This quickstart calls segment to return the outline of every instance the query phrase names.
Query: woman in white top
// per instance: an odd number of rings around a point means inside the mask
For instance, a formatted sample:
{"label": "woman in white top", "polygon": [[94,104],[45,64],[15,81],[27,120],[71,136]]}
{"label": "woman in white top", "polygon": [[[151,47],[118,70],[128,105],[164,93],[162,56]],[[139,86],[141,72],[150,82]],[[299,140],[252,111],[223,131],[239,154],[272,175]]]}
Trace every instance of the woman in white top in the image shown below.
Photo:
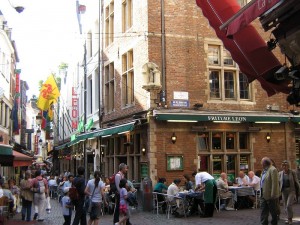
{"label": "woman in white top", "polygon": [[100,220],[102,201],[106,204],[105,200],[104,195],[105,184],[101,181],[100,176],[101,176],[100,171],[95,171],[94,174],[94,179],[89,180],[85,189],[85,194],[92,198],[90,217],[89,222],[88,220],[88,225],[93,225],[91,224],[98,225],[99,223],[99,218]]}

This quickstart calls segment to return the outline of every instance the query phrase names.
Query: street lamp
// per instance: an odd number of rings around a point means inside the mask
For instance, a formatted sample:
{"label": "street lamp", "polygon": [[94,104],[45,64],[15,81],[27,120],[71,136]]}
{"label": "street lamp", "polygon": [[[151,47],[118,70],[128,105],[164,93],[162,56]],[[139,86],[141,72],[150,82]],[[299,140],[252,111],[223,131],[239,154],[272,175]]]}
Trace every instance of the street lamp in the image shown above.
{"label": "street lamp", "polygon": [[13,8],[19,13],[23,12],[24,8],[22,5],[21,1],[19,0],[8,0],[8,1],[12,8]]}

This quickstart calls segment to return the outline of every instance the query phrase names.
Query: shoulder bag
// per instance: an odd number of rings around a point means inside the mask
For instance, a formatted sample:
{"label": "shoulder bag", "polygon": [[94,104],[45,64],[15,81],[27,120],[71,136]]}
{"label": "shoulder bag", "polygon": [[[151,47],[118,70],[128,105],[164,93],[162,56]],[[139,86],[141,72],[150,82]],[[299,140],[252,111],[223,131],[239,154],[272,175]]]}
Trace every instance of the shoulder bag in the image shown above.
{"label": "shoulder bag", "polygon": [[92,199],[96,188],[96,184],[95,186],[91,196],[89,196],[85,199],[85,203],[84,206],[87,213],[90,213],[92,208]]}

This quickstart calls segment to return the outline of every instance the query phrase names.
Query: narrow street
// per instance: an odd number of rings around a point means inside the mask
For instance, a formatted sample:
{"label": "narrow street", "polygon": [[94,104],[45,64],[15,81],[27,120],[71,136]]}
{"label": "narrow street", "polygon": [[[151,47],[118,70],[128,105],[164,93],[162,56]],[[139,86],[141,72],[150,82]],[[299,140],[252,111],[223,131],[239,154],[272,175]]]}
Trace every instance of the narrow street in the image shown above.
{"label": "narrow street", "polygon": [[[163,214],[156,215],[151,212],[144,212],[140,209],[132,211],[131,222],[134,225],[165,225],[169,225],[198,224],[207,224],[230,225],[255,225],[259,224],[260,209],[246,209],[234,211],[227,211],[215,212],[213,218],[200,218],[197,216],[193,216],[185,218],[176,218],[170,215],[170,219],[167,219],[165,215]],[[56,199],[51,200],[52,208],[51,213],[46,215],[45,221],[43,222],[32,221],[31,223],[21,221],[21,215],[19,214],[17,215],[6,224],[9,225],[32,224],[59,225],[63,224],[64,220],[61,211],[61,207]],[[300,204],[295,204],[294,209],[295,216],[292,224],[300,224]],[[107,225],[112,225],[112,215],[104,215],[100,220],[100,224]],[[284,225],[284,216],[282,213],[279,225]]]}

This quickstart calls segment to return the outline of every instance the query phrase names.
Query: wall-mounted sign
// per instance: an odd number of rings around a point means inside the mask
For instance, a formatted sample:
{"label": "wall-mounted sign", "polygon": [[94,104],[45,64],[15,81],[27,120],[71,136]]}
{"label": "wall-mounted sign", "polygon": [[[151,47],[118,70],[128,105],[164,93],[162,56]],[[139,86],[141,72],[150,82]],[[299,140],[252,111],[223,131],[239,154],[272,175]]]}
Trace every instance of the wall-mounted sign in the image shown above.
{"label": "wall-mounted sign", "polygon": [[173,98],[177,100],[188,100],[189,99],[188,92],[178,92],[174,91],[173,94]]}
{"label": "wall-mounted sign", "polygon": [[247,121],[247,117],[233,116],[208,116],[207,119],[209,121],[232,121],[241,122],[245,122]]}
{"label": "wall-mounted sign", "polygon": [[78,100],[76,91],[75,87],[72,87],[72,110],[71,114],[72,118],[72,129],[77,129],[78,125]]}
{"label": "wall-mounted sign", "polygon": [[187,100],[172,100],[171,102],[171,106],[174,107],[184,107],[188,108],[189,106],[189,101]]}

